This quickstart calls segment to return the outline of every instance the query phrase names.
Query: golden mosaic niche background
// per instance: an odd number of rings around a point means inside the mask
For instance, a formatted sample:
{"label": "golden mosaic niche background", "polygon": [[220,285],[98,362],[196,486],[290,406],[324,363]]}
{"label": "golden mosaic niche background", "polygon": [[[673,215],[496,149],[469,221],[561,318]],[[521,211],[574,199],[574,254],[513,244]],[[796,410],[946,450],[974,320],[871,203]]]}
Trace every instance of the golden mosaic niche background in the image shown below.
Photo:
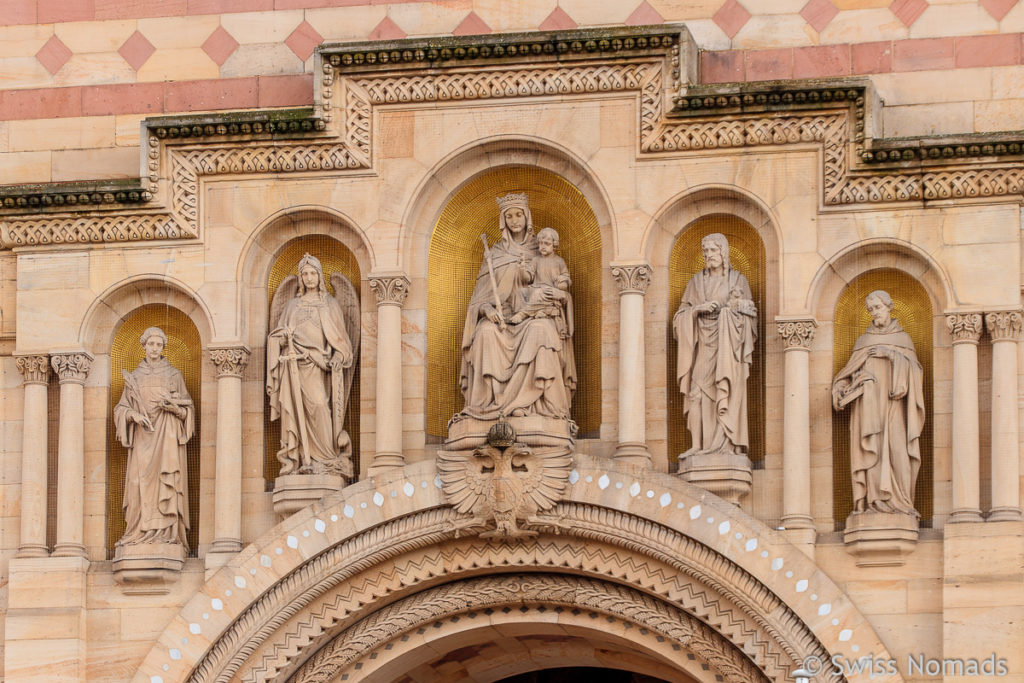
{"label": "golden mosaic niche background", "polygon": [[[909,274],[895,269],[878,269],[864,273],[856,278],[843,290],[836,304],[833,329],[833,377],[844,367],[849,358],[856,340],[871,325],[871,317],[865,306],[865,297],[874,290],[883,290],[889,293],[894,303],[893,314],[911,338],[923,370],[926,423],[920,440],[921,464],[915,494],[915,506],[921,515],[921,527],[930,528],[933,511],[933,437],[932,433],[933,407],[932,393],[933,379],[932,304],[924,287]],[[853,509],[850,463],[850,409],[833,413],[832,430],[833,458],[833,508],[835,530],[843,530],[847,517]]]}
{"label": "golden mosaic niche background", "polygon": [[165,304],[146,304],[132,312],[124,321],[115,336],[111,347],[110,408],[108,412],[108,522],[107,547],[110,554],[125,531],[123,504],[127,458],[127,450],[117,439],[113,419],[113,409],[122,395],[124,384],[122,370],[134,371],[145,356],[140,340],[141,334],[150,326],[160,327],[169,338],[163,354],[183,375],[187,390],[195,405],[195,434],[186,446],[187,462],[187,494],[189,506],[189,529],[187,535],[191,556],[195,556],[198,548],[201,426],[201,385],[202,351],[199,333],[191,319],[179,309]]}
{"label": "golden mosaic niche background", "polygon": [[[696,219],[676,240],[669,258],[669,309],[673,315],[678,308],[687,285],[691,278],[705,266],[700,242],[707,234],[722,233],[728,239],[730,266],[747,277],[758,313],[756,328],[757,337],[747,385],[748,397],[748,432],[750,440],[749,458],[755,463],[763,461],[765,450],[765,293],[766,255],[763,243],[752,226],[740,218],[726,214],[713,214]],[[677,373],[677,344],[670,324],[667,329],[668,343],[667,383],[668,391],[668,443],[670,463],[674,463],[677,456],[692,447],[691,436],[687,428],[683,397],[678,388]]]}
{"label": "golden mosaic niche background", "polygon": [[436,442],[446,437],[448,420],[465,406],[460,387],[461,344],[468,305],[483,258],[483,245],[479,235],[487,233],[489,245],[501,239],[497,198],[514,191],[528,193],[534,233],[547,226],[559,232],[560,244],[557,253],[565,260],[572,279],[575,325],[574,347],[578,384],[570,414],[579,428],[579,438],[597,438],[600,429],[601,407],[601,233],[595,214],[583,194],[565,179],[549,171],[533,167],[506,167],[487,173],[467,183],[446,205],[434,228],[430,242],[428,262],[427,398],[426,420],[428,440]]}
{"label": "golden mosaic niche background", "polygon": [[[335,273],[340,273],[352,283],[357,293],[361,296],[361,279],[360,270],[356,257],[348,248],[327,233],[338,228],[338,223],[326,217],[317,217],[314,226],[321,234],[309,235],[295,239],[285,244],[273,263],[268,277],[267,290],[268,313],[275,293],[283,280],[290,275],[297,275],[297,264],[306,252],[320,259],[329,294],[335,295],[329,278]],[[346,413],[344,426],[352,441],[354,472],[359,473],[360,447],[359,420],[360,411],[361,352],[355,359],[356,365]],[[264,477],[269,482],[275,481],[282,465],[275,455],[280,447],[280,420],[270,421],[269,398],[264,394]],[[260,372],[265,378],[265,366]],[[268,334],[271,328],[268,320]]]}

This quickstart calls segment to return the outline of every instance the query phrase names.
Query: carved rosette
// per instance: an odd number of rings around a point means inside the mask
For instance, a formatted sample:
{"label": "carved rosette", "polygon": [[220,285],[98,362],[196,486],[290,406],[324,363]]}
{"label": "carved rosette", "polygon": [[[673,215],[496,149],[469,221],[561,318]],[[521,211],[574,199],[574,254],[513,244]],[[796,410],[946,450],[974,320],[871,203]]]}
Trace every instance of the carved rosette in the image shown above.
{"label": "carved rosette", "polygon": [[1016,311],[1006,311],[987,313],[985,316],[986,326],[994,342],[1003,341],[1017,341],[1021,338],[1022,324],[1024,321],[1024,314],[1018,310]]}
{"label": "carved rosette", "polygon": [[51,364],[54,371],[57,375],[61,384],[68,383],[84,384],[90,370],[93,359],[92,355],[83,351],[79,352],[61,353],[52,355]]}
{"label": "carved rosette", "polygon": [[946,326],[953,340],[953,344],[962,343],[972,343],[977,344],[980,338],[982,330],[982,317],[980,313],[956,313],[946,315]]}
{"label": "carved rosette", "polygon": [[236,377],[241,378],[250,356],[250,350],[242,345],[238,347],[227,347],[210,349],[210,357],[217,369],[217,377]]}
{"label": "carved rosette", "polygon": [[408,296],[410,281],[405,275],[390,275],[386,276],[369,276],[369,283],[376,296],[378,306],[393,305],[401,307]]}
{"label": "carved rosette", "polygon": [[777,328],[778,334],[782,337],[785,349],[788,350],[794,349],[808,351],[813,340],[814,332],[817,325],[816,321],[809,319],[804,320],[797,320],[777,321]]}
{"label": "carved rosette", "polygon": [[16,357],[16,365],[23,378],[25,384],[42,384],[44,385],[48,383],[50,367],[48,356],[44,354],[40,355],[32,354],[34,355],[24,355]]}
{"label": "carved rosette", "polygon": [[617,265],[612,267],[611,271],[619,286],[621,294],[637,293],[643,295],[650,283],[652,271],[651,267],[646,264],[635,264],[631,265]]}

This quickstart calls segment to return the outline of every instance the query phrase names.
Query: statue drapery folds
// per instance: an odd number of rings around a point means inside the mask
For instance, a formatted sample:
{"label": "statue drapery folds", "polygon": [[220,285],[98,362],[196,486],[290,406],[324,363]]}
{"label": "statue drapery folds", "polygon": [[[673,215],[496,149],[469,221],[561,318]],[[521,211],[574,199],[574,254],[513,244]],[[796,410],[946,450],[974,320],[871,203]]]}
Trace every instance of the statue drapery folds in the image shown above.
{"label": "statue drapery folds", "polygon": [[193,404],[181,374],[162,354],[167,342],[166,334],[158,327],[145,329],[140,340],[146,355],[133,372],[122,371],[125,382],[124,390],[114,409],[114,422],[117,439],[128,449],[123,505],[126,528],[118,546],[154,543],[176,544],[188,548],[186,535],[189,528],[186,445],[194,434],[195,417]]}
{"label": "statue drapery folds", "polygon": [[747,418],[747,384],[757,335],[756,320],[757,312],[746,276],[730,267],[728,242],[723,234],[713,233],[704,237],[702,244],[706,267],[694,275],[687,285],[672,322],[673,334],[677,341],[677,381],[684,398],[684,409],[693,447],[681,457],[696,453],[748,454],[750,448]]}
{"label": "statue drapery folds", "polygon": [[914,504],[916,483],[921,464],[920,440],[924,429],[925,409],[922,366],[917,357],[912,339],[892,315],[893,302],[888,293],[877,289],[866,297],[865,303],[873,322],[856,341],[850,359],[835,377],[832,390],[833,407],[837,412],[850,407],[850,455],[854,513],[869,511],[919,516]]}
{"label": "statue drapery folds", "polygon": [[306,253],[297,265],[298,276],[289,276],[279,286],[271,304],[270,332],[267,343],[267,392],[270,399],[270,420],[281,419],[281,441],[277,456],[282,465],[280,474],[328,474],[344,476],[350,480],[354,477],[351,440],[343,425],[354,373],[359,339],[359,306],[354,287],[344,276],[335,273],[330,280],[335,296],[328,292],[320,260]]}
{"label": "statue drapery folds", "polygon": [[502,238],[486,251],[469,304],[463,333],[460,385],[465,401],[465,408],[453,420],[469,417],[479,420],[495,420],[502,414],[515,417],[536,415],[568,421],[573,393],[577,382],[572,343],[573,317],[568,273],[563,260],[552,252],[558,237],[547,235],[543,252],[534,233],[527,196],[523,194],[510,194],[498,199]]}

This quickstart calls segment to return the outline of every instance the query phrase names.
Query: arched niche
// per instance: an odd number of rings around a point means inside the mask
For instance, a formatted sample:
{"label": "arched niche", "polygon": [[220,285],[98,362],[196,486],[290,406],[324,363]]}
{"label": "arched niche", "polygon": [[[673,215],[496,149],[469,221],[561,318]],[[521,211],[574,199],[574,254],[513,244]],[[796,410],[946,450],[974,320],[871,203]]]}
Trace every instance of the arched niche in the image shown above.
{"label": "arched niche", "polygon": [[[274,296],[283,280],[290,275],[297,275],[297,265],[304,254],[309,253],[320,260],[327,288],[331,296],[335,294],[329,278],[337,272],[349,279],[358,290],[362,279],[358,260],[351,250],[331,235],[321,233],[300,236],[284,244],[277,253],[271,264],[266,284],[266,300],[268,315]],[[353,466],[356,473],[360,471],[360,369],[361,364],[358,358],[343,424],[352,441]],[[269,400],[264,393],[264,476],[267,481],[273,481],[278,475],[282,465],[275,455],[280,447],[280,420],[270,421]],[[266,328],[269,332],[273,322],[268,319]]]}
{"label": "arched niche", "polygon": [[[754,279],[742,266],[738,266],[750,282],[758,309],[758,337],[748,390],[750,400],[760,393],[760,409],[748,402],[748,422],[753,449],[760,459],[751,458],[755,467],[752,492],[742,503],[762,519],[777,519],[781,514],[780,502],[764,484],[781,472],[782,432],[780,411],[767,411],[767,406],[782,403],[782,345],[774,331],[773,321],[780,311],[780,233],[777,219],[759,198],[733,186],[709,185],[686,189],[658,210],[643,234],[642,250],[652,266],[652,279],[646,295],[648,405],[665,405],[664,419],[648,421],[648,443],[657,468],[675,472],[678,458],[689,438],[682,412],[682,399],[676,378],[676,345],[670,324],[689,279],[703,263],[699,239],[711,232],[724,232],[730,240],[730,258],[735,264],[752,262],[761,275]],[[754,370],[761,373],[755,385]]]}
{"label": "arched niche", "polygon": [[142,305],[125,318],[115,333],[110,348],[110,385],[107,436],[108,440],[107,551],[112,555],[116,543],[124,533],[125,525],[123,502],[128,451],[117,439],[113,421],[113,409],[121,397],[125,382],[123,372],[133,372],[145,355],[139,338],[148,327],[160,327],[168,337],[164,355],[172,365],[181,372],[195,409],[195,433],[186,446],[187,472],[186,489],[189,512],[189,527],[187,535],[190,556],[196,556],[199,547],[200,529],[200,501],[202,425],[203,421],[202,400],[202,345],[199,332],[193,321],[181,310],[167,304],[152,303]]}
{"label": "arched niche", "polygon": [[[767,266],[764,243],[750,224],[738,216],[727,214],[709,214],[694,220],[676,239],[668,259],[668,311],[674,313],[678,308],[687,284],[704,266],[701,242],[704,237],[713,233],[721,233],[728,239],[730,267],[742,273],[748,280],[757,310],[757,338],[746,389],[748,402],[748,431],[750,442],[749,456],[755,468],[763,467],[765,454],[765,352],[766,324],[764,312],[766,308]],[[682,394],[678,391],[676,340],[672,339],[672,328],[670,324],[667,330],[669,351],[667,361],[668,450],[670,463],[673,457],[688,450],[692,446],[691,436],[686,426],[687,422]]]}
{"label": "arched niche", "polygon": [[568,180],[550,170],[533,166],[507,166],[483,172],[460,187],[443,207],[432,232],[428,251],[426,431],[428,440],[439,443],[446,437],[448,420],[464,406],[459,380],[462,351],[461,347],[467,308],[483,258],[482,233],[491,245],[500,238],[497,198],[514,191],[528,194],[535,233],[545,227],[553,227],[560,235],[559,255],[565,260],[571,276],[575,321],[574,346],[578,383],[572,406],[572,418],[578,426],[580,438],[597,438],[601,421],[601,306],[602,238],[597,216],[584,194]]}
{"label": "arched niche", "polygon": [[[921,464],[916,485],[914,504],[921,516],[921,526],[927,528],[932,525],[933,509],[933,475],[934,469],[933,446],[934,403],[933,398],[934,374],[933,329],[934,313],[930,296],[922,284],[905,271],[892,268],[877,268],[862,273],[847,284],[836,301],[833,319],[833,376],[843,368],[851,354],[855,341],[871,325],[871,317],[865,306],[865,297],[874,290],[885,290],[893,299],[893,315],[910,336],[923,369],[926,422],[920,441]],[[833,516],[837,530],[842,528],[853,506],[852,495],[850,449],[850,409],[833,414],[832,427]]]}
{"label": "arched niche", "polygon": [[[170,360],[185,376],[189,392],[196,405],[196,431],[188,447],[189,465],[190,547],[194,554],[200,545],[212,541],[213,519],[207,513],[211,508],[215,449],[210,438],[212,429],[201,430],[201,426],[215,424],[215,382],[212,365],[203,362],[202,353],[214,336],[212,317],[205,301],[182,281],[154,273],[143,273],[116,283],[98,295],[83,316],[78,336],[82,347],[94,356],[92,373],[101,381],[87,383],[85,390],[84,470],[92,474],[86,484],[84,507],[84,538],[91,560],[109,559],[123,529],[124,448],[117,442],[113,427],[112,408],[120,397],[123,380],[120,369],[134,370],[143,354],[139,338],[147,323],[132,336],[126,330],[126,325],[136,326],[145,320],[153,320],[150,324],[162,327],[173,318],[193,331],[178,339],[189,339],[189,355],[198,363],[195,381],[191,380],[174,358]],[[115,358],[115,345],[139,356]],[[118,470],[113,468],[115,449],[120,449]],[[54,511],[58,502],[54,496],[48,509]],[[56,431],[52,432],[49,443],[57,444]]]}

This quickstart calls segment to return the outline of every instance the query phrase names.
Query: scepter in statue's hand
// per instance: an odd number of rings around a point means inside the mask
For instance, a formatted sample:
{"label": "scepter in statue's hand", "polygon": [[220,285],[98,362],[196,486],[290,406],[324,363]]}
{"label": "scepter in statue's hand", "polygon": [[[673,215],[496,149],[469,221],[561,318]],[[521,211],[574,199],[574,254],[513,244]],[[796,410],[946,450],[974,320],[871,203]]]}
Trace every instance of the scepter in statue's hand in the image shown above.
{"label": "scepter in statue's hand", "polygon": [[495,308],[499,321],[499,328],[504,331],[508,328],[503,315],[501,302],[494,273],[493,264],[486,233],[480,236],[484,246],[484,256],[487,267],[493,295],[495,302]]}

